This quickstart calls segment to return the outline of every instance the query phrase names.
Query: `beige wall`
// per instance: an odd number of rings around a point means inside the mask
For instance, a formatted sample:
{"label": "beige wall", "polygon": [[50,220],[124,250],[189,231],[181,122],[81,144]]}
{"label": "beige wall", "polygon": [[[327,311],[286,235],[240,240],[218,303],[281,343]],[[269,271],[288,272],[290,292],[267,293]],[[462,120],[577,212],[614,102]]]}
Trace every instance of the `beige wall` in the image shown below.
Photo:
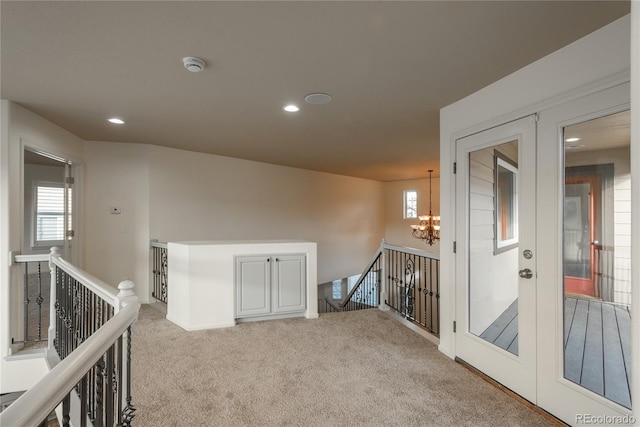
{"label": "beige wall", "polygon": [[[154,146],[101,142],[87,142],[85,149],[86,173],[86,269],[112,286],[125,279],[133,280],[143,302],[149,301],[149,239],[168,241],[270,239],[302,239],[318,242],[318,279],[320,283],[359,273],[373,255],[384,233],[383,188],[379,182]],[[121,215],[110,214],[110,207],[120,207]]]}
{"label": "beige wall", "polygon": [[[440,253],[440,246],[439,242],[431,246],[413,237],[411,231],[410,225],[419,223],[418,219],[403,219],[403,203],[404,191],[411,190],[416,190],[418,193],[418,215],[424,215],[428,214],[429,208],[429,179],[419,179],[417,180],[411,180],[388,182],[384,183],[384,191],[385,237],[387,243],[399,246],[413,247],[427,252]],[[440,215],[440,178],[434,176],[432,179],[432,211],[434,215]]]}
{"label": "beige wall", "polygon": [[321,283],[359,273],[374,254],[384,234],[383,190],[382,183],[374,181],[185,151],[158,147],[150,147],[149,180],[150,236],[162,241],[238,239],[303,239],[318,242],[318,282]]}
{"label": "beige wall", "polygon": [[[111,286],[117,286],[120,281],[128,279],[135,283],[137,293],[143,302],[148,302],[149,286],[149,235],[148,156],[149,146],[134,144],[121,144],[86,141],[85,146],[86,177],[85,208],[85,269]],[[113,207],[119,208],[122,213],[113,215],[109,210]]]}

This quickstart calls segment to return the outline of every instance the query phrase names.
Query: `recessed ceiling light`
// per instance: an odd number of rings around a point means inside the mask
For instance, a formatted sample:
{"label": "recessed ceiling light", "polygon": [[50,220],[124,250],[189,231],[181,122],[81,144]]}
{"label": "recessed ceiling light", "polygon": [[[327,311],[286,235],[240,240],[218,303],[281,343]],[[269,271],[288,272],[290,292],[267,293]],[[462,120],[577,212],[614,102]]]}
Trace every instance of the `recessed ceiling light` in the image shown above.
{"label": "recessed ceiling light", "polygon": [[109,118],[108,121],[113,124],[116,124],[121,125],[125,123],[124,120],[121,119],[116,117],[111,117],[113,118]]}
{"label": "recessed ceiling light", "polygon": [[307,103],[316,105],[325,104],[331,102],[332,98],[330,95],[323,93],[311,93],[313,94],[309,94],[304,98]]}
{"label": "recessed ceiling light", "polygon": [[288,104],[290,105],[286,105],[283,109],[288,112],[297,112],[299,111],[299,107],[293,104]]}
{"label": "recessed ceiling light", "polygon": [[572,137],[565,140],[567,142],[576,142],[580,140],[580,138],[576,137]]}

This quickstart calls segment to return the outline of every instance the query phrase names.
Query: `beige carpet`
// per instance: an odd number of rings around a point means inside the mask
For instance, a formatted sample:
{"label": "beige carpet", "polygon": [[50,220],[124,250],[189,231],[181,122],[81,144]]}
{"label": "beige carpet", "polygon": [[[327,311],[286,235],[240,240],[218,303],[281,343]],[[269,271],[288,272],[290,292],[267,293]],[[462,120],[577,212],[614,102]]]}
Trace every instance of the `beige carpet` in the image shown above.
{"label": "beige carpet", "polygon": [[288,319],[242,324],[232,328],[193,332],[186,332],[163,318],[163,314],[145,304],[133,332],[133,402],[137,410],[133,425],[140,426],[506,426],[545,426],[553,424],[438,352],[437,347],[377,309],[354,312],[324,314],[318,319]]}

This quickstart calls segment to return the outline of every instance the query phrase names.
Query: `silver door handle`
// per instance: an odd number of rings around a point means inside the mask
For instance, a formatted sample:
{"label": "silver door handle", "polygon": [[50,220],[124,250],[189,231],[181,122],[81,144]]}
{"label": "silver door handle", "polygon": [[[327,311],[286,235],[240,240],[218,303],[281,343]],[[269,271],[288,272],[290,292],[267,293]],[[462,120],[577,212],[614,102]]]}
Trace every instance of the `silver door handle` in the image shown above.
{"label": "silver door handle", "polygon": [[530,279],[533,277],[533,273],[530,269],[526,268],[519,271],[519,275],[521,278]]}

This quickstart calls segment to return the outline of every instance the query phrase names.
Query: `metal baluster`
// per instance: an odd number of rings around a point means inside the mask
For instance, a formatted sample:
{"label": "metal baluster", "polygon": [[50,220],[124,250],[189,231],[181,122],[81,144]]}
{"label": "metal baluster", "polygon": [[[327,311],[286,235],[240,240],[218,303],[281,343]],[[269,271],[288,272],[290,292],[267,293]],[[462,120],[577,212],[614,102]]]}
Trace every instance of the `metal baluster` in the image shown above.
{"label": "metal baluster", "polygon": [[114,395],[115,385],[113,380],[114,362],[113,352],[115,351],[113,346],[109,348],[106,354],[107,360],[105,374],[106,372],[106,388],[104,396],[105,402],[105,426],[113,426],[114,406]]}
{"label": "metal baluster", "polygon": [[439,292],[440,288],[440,281],[439,266],[440,266],[439,262],[436,262],[436,295],[435,293],[436,299],[436,311],[437,309],[436,317],[437,326],[436,324],[435,334],[439,337],[440,325],[440,306],[439,302],[440,294]]}
{"label": "metal baluster", "polygon": [[132,329],[130,325],[127,330],[126,336],[127,348],[126,371],[126,406],[123,412],[123,426],[127,427],[131,426],[131,423],[134,416],[135,409],[132,404],[131,387],[131,349]]}
{"label": "metal baluster", "polygon": [[38,313],[37,338],[38,342],[42,340],[42,305],[44,300],[42,296],[42,283],[41,268],[41,264],[39,261],[37,264],[38,295],[36,298],[36,302],[38,306]]}
{"label": "metal baluster", "polygon": [[95,392],[96,410],[96,416],[94,424],[95,427],[101,427],[103,424],[103,380],[105,363],[104,362],[104,355],[98,362],[96,366],[96,388]]}
{"label": "metal baluster", "polygon": [[117,339],[116,366],[116,377],[117,391],[116,395],[117,403],[117,424],[118,426],[122,425],[122,413],[123,391],[123,356],[123,337],[122,335]]}
{"label": "metal baluster", "polygon": [[28,262],[24,262],[24,278],[23,299],[24,319],[23,332],[24,334],[23,338],[23,342],[28,342],[28,311],[29,305],[28,290]]}
{"label": "metal baluster", "polygon": [[62,411],[63,416],[62,419],[63,423],[63,427],[68,427],[71,425],[69,424],[70,418],[70,394],[71,393],[67,394],[63,400]]}
{"label": "metal baluster", "polygon": [[81,380],[79,385],[80,405],[80,423],[81,427],[87,427],[87,414],[88,396],[87,392],[88,392],[87,382],[88,378],[88,374],[83,376]]}

